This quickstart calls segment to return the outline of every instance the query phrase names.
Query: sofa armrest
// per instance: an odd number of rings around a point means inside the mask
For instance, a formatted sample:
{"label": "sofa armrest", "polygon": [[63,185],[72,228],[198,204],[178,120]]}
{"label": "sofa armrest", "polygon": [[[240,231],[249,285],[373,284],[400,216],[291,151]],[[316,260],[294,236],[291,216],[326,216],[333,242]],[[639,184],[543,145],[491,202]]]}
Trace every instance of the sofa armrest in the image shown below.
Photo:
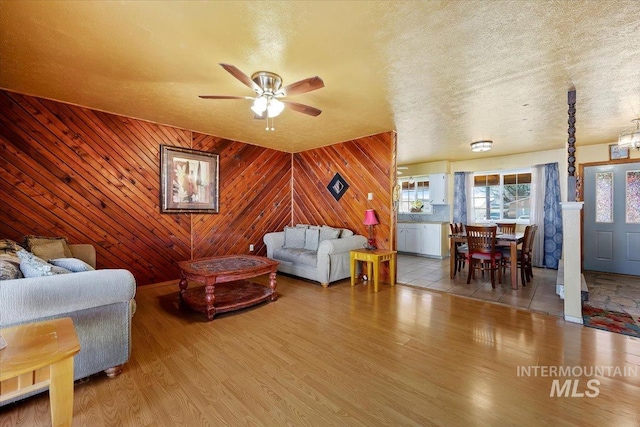
{"label": "sofa armrest", "polygon": [[121,269],[107,269],[32,278],[26,278],[0,281],[0,327],[5,327],[35,320],[53,317],[63,314],[121,302],[128,302],[134,298],[136,289],[135,279],[129,271]]}
{"label": "sofa armrest", "polygon": [[284,243],[284,238],[285,234],[283,230],[282,232],[274,232],[268,233],[264,235],[263,240],[267,248],[267,258],[273,258],[273,254],[274,250],[283,247]]}
{"label": "sofa armrest", "polygon": [[96,254],[95,247],[90,244],[70,244],[69,247],[73,255],[73,257],[81,260],[92,266],[95,270],[96,266]]}
{"label": "sofa armrest", "polygon": [[350,250],[363,248],[367,242],[367,238],[360,235],[355,235],[336,239],[325,240],[319,244],[317,256],[317,280],[326,287],[332,280],[349,275],[350,267]]}
{"label": "sofa armrest", "polygon": [[318,254],[326,253],[327,254],[341,253],[350,251],[356,249],[363,249],[367,242],[367,238],[361,235],[354,235],[352,236],[335,239],[325,240],[321,242],[318,248]]}

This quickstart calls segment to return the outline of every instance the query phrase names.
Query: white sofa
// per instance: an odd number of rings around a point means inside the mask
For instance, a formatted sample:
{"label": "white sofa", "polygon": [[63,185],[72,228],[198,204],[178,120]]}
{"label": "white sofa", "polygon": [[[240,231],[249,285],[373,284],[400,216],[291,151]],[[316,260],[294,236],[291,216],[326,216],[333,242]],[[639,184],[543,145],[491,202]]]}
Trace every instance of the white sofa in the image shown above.
{"label": "white sofa", "polygon": [[[350,250],[363,248],[367,242],[367,238],[361,235],[355,235],[351,230],[334,228],[330,227],[299,224],[295,227],[285,227],[285,231],[268,233],[264,236],[263,240],[267,248],[267,257],[279,261],[278,271],[319,282],[322,286],[326,287],[332,282],[350,277]],[[300,241],[300,232],[294,229],[304,230],[304,239]],[[318,238],[316,243],[315,236],[317,231]]]}

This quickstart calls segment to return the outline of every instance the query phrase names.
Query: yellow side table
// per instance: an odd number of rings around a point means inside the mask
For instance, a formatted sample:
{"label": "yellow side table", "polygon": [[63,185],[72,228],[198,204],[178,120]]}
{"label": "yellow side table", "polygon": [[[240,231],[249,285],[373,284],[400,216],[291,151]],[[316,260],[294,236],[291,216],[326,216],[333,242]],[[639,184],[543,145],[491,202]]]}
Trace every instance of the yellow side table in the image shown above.
{"label": "yellow side table", "polygon": [[81,350],[71,318],[61,318],[2,329],[1,333],[8,345],[0,351],[0,403],[49,385],[50,409],[53,426],[71,426],[73,413],[73,356]]}
{"label": "yellow side table", "polygon": [[351,286],[355,286],[356,280],[356,265],[357,261],[362,261],[367,263],[367,276],[369,280],[372,276],[372,268],[373,270],[374,292],[378,292],[379,288],[379,283],[380,267],[383,262],[389,262],[390,276],[390,285],[395,286],[396,256],[396,251],[380,249],[370,250],[360,249],[350,251],[351,275]]}

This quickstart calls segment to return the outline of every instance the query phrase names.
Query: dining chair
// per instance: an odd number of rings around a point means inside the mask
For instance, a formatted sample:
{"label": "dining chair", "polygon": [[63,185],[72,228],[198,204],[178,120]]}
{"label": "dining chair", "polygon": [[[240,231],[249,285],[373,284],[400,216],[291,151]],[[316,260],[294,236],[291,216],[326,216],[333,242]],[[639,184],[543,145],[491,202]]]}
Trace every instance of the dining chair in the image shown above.
{"label": "dining chair", "polygon": [[516,230],[516,223],[496,223],[497,227],[497,232],[501,233],[502,234],[515,234]]}
{"label": "dining chair", "polygon": [[537,229],[537,225],[530,225],[525,227],[522,248],[517,250],[517,258],[515,263],[511,261],[510,248],[502,248],[502,267],[503,275],[506,268],[515,268],[520,268],[520,276],[523,288],[529,282],[533,276],[532,265],[533,243]]}
{"label": "dining chair", "polygon": [[[529,236],[525,236],[523,243],[521,262],[522,265],[521,269],[524,273],[524,277],[526,277],[528,283],[533,276],[532,262],[533,254],[533,245],[538,227],[537,225],[529,225],[530,229]],[[521,277],[523,274],[521,270]],[[523,285],[524,287],[524,280]]]}
{"label": "dining chair", "polygon": [[490,270],[492,288],[495,288],[495,276],[496,270],[498,275],[498,282],[502,284],[501,264],[502,252],[496,249],[496,233],[497,227],[493,226],[476,226],[466,225],[466,231],[468,250],[469,270],[467,280],[468,285],[473,275],[475,277],[475,270],[485,271]]}
{"label": "dining chair", "polygon": [[[465,267],[468,254],[468,248],[466,243],[459,242],[455,244],[455,254],[453,254],[454,258],[455,265],[454,270],[454,277],[457,272],[463,271],[461,270]],[[450,230],[452,235],[458,235],[464,233],[464,223],[450,223]]]}

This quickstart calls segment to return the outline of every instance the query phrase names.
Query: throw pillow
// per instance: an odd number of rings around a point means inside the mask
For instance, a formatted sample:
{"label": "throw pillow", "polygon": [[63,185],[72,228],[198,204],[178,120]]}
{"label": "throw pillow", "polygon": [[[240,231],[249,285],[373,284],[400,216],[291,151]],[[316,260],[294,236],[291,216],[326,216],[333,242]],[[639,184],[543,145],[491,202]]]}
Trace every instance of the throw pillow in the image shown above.
{"label": "throw pillow", "polygon": [[319,238],[320,228],[309,228],[305,230],[305,242],[304,249],[314,251],[318,251],[319,242]]}
{"label": "throw pillow", "polygon": [[348,229],[342,229],[341,231],[340,238],[349,237],[354,235],[354,232]]}
{"label": "throw pillow", "polygon": [[25,278],[48,276],[58,274],[72,273],[69,270],[49,264],[40,258],[25,250],[21,250],[17,253],[20,258],[20,269]]}
{"label": "throw pillow", "polygon": [[11,280],[21,278],[23,277],[19,267],[19,257],[16,262],[12,255],[6,255],[2,254],[0,257],[0,280]]}
{"label": "throw pillow", "polygon": [[22,249],[22,248],[19,244],[12,240],[8,239],[0,239],[0,254],[16,254],[18,250]]}
{"label": "throw pillow", "polygon": [[74,257],[67,243],[66,238],[62,237],[49,237],[29,235],[24,238],[24,245],[28,251],[32,251],[33,247],[41,244],[45,244],[50,243],[53,241],[61,241],[63,245],[65,257]]}
{"label": "throw pillow", "polygon": [[284,231],[285,233],[284,245],[282,246],[285,248],[290,248],[303,249],[305,244],[305,234],[306,228],[298,227],[285,227]]}
{"label": "throw pillow", "polygon": [[59,240],[51,241],[48,243],[34,245],[31,250],[32,253],[38,257],[47,260],[61,258],[65,258],[65,253],[63,243]]}
{"label": "throw pillow", "polygon": [[19,267],[20,263],[20,259],[17,255],[17,251],[22,250],[22,247],[15,242],[9,239],[0,239],[0,280],[9,280],[18,279],[23,277]]}
{"label": "throw pillow", "polygon": [[49,263],[55,266],[64,268],[72,272],[78,272],[91,271],[95,270],[92,266],[79,259],[75,258],[59,258],[55,259],[49,259]]}
{"label": "throw pillow", "polygon": [[341,230],[326,226],[323,226],[322,228],[321,226],[319,238],[320,243],[325,240],[328,240],[335,239],[339,238]]}

